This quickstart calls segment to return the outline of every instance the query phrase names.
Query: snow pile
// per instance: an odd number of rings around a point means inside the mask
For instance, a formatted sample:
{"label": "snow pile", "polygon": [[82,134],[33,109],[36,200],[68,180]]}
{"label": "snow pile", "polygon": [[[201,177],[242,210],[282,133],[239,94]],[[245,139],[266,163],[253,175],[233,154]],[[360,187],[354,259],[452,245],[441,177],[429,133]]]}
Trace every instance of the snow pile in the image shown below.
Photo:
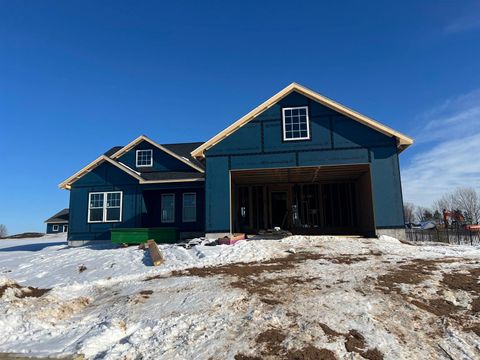
{"label": "snow pile", "polygon": [[[432,313],[439,310],[431,306],[447,299],[447,307],[469,324],[474,295],[467,290],[442,286],[442,273],[473,272],[480,260],[480,248],[464,246],[409,246],[385,235],[378,239],[294,236],[279,240],[241,241],[234,245],[209,246],[199,245],[187,249],[174,245],[160,245],[166,261],[163,266],[153,267],[147,252],[134,247],[116,248],[112,246],[68,248],[62,236],[47,236],[43,238],[0,241],[0,290],[0,335],[0,352],[19,352],[37,355],[51,356],[80,353],[88,358],[116,359],[120,358],[167,359],[232,359],[239,354],[269,358],[268,348],[295,355],[303,349],[334,352],[338,358],[369,356],[376,351],[388,359],[415,358],[443,358],[444,352],[467,359],[476,357],[480,343],[476,333],[453,321],[446,326],[443,318]],[[277,343],[266,344],[263,339],[276,339]],[[30,296],[19,296],[31,288]],[[415,303],[420,295],[424,304]]]}

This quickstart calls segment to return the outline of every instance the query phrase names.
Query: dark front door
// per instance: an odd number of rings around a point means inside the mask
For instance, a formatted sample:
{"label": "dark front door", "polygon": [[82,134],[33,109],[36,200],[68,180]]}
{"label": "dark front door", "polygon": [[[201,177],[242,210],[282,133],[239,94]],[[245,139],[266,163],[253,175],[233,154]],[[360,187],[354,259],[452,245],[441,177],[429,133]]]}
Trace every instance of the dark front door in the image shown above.
{"label": "dark front door", "polygon": [[271,205],[272,227],[279,227],[283,229],[287,227],[288,220],[288,216],[287,211],[288,211],[287,202],[287,191],[271,191]]}

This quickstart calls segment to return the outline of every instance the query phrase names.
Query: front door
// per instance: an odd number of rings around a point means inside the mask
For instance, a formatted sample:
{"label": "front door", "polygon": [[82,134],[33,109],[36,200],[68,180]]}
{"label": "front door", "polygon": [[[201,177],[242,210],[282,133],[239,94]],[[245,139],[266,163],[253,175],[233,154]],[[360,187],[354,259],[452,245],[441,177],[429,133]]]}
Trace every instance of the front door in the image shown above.
{"label": "front door", "polygon": [[288,214],[287,195],[287,191],[271,191],[271,207],[272,227],[279,227],[285,229],[288,225]]}

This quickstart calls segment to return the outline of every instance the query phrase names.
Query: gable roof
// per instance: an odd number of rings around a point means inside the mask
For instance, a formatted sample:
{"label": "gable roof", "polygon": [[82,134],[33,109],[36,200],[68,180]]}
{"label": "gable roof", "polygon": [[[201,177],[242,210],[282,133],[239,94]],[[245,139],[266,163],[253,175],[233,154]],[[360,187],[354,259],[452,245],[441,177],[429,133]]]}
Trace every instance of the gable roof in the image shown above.
{"label": "gable roof", "polygon": [[190,143],[181,143],[167,144],[163,144],[161,145],[167,148],[173,152],[181,156],[186,158],[193,163],[199,167],[203,168],[204,170],[204,164],[203,164],[197,159],[191,155],[191,152],[204,143],[202,142],[194,142]]}
{"label": "gable roof", "polygon": [[193,162],[189,158],[179,155],[168,148],[159,144],[145,136],[146,135],[141,135],[127,145],[123,147],[111,155],[109,156],[113,159],[116,159],[123,155],[139,143],[143,141],[147,142],[170,155],[175,158],[186,164],[199,172],[204,173],[204,167],[198,165],[198,161]]}
{"label": "gable roof", "polygon": [[122,146],[115,146],[113,147],[104,153],[105,156],[109,157],[118,151],[122,148],[124,147]]}
{"label": "gable roof", "polygon": [[123,163],[112,160],[111,158],[105,155],[102,155],[96,159],[80,170],[71,176],[61,183],[59,184],[59,188],[66,189],[70,189],[71,185],[76,181],[95,168],[104,162],[108,162],[113,165],[122,170],[141,182],[142,178],[139,173],[135,171]]}
{"label": "gable roof", "polygon": [[[200,181],[204,181],[204,167],[202,163],[190,155],[190,152],[203,143],[197,142],[160,145],[143,135],[125,146],[115,146],[58,185],[62,189],[70,189],[73,183],[104,162],[108,162],[138,180],[140,184],[153,183],[181,182]],[[157,147],[192,167],[196,171],[186,172],[157,171],[141,173],[131,168],[117,159],[133,147],[138,143],[144,140]],[[116,155],[116,159],[112,158]]]}
{"label": "gable roof", "polygon": [[363,124],[390,137],[395,137],[397,140],[397,147],[401,152],[413,143],[413,139],[395,130],[330,99],[319,94],[297,83],[292,83],[266,101],[259,105],[244,116],[213,137],[209,140],[192,151],[191,155],[196,158],[200,158],[204,157],[204,152],[231,134],[282,99],[293,92],[297,92],[313,100]]}
{"label": "gable roof", "polygon": [[69,221],[69,209],[67,208],[65,208],[48,219],[43,222],[46,223],[68,223]]}

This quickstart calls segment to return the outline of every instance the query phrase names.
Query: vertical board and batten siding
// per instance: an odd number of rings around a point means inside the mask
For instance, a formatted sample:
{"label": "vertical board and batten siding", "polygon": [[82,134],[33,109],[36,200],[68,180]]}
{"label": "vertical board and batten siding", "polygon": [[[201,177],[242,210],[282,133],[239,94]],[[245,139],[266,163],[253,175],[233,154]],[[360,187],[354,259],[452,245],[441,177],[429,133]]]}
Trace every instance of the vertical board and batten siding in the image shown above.
{"label": "vertical board and batten siding", "polygon": [[[70,209],[69,240],[110,240],[110,228],[125,228],[144,227],[146,214],[146,206],[144,201],[143,192],[147,190],[155,190],[159,192],[175,193],[175,203],[176,213],[175,222],[166,224],[156,223],[155,227],[176,227],[181,231],[204,231],[204,182],[195,182],[156,184],[138,184],[137,180],[111,164],[105,162],[72,184],[70,192]],[[123,191],[122,214],[122,222],[88,223],[88,197],[90,192],[99,192],[102,191]],[[183,192],[197,192],[197,222],[183,223],[181,215],[182,203],[182,196]]]}
{"label": "vertical board and batten siding", "polygon": [[[193,168],[160,149],[146,141],[142,141],[124,154],[120,156],[117,160],[131,168],[140,172],[161,171],[173,171],[180,172],[182,171],[191,172],[195,170]],[[136,150],[149,150],[153,150],[153,167],[136,167]]]}
{"label": "vertical board and batten siding", "polygon": [[[375,222],[377,228],[399,228],[404,226],[403,209],[397,148],[395,138],[389,137],[308,98],[298,93],[293,92],[205,152],[206,164],[206,232],[230,232],[230,191],[229,170],[291,167],[300,166],[356,164],[370,164],[372,181]],[[283,141],[282,107],[309,106],[310,140],[292,141]]]}

